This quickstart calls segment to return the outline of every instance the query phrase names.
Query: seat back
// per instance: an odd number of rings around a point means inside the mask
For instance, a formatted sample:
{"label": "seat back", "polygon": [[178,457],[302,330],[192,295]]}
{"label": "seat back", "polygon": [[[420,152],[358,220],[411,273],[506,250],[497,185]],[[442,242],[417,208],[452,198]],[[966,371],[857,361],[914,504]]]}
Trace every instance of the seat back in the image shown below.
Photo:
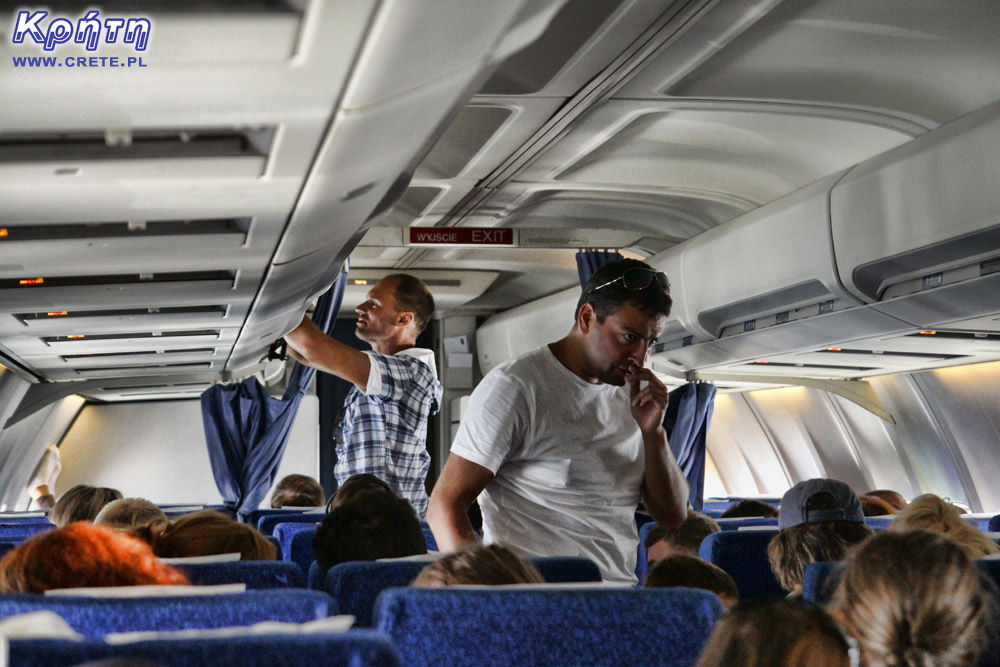
{"label": "seat back", "polygon": [[319,524],[322,520],[324,515],[307,513],[301,510],[294,511],[290,510],[271,510],[271,512],[282,512],[279,514],[269,514],[261,516],[257,523],[257,528],[263,535],[273,535],[276,526],[283,523]]}
{"label": "seat back", "polygon": [[1000,532],[1000,514],[996,514],[989,521],[987,528],[987,532]]}
{"label": "seat back", "polygon": [[369,631],[353,631],[343,634],[281,635],[240,636],[239,640],[216,638],[162,639],[115,645],[96,640],[80,641],[44,639],[10,640],[10,664],[26,667],[62,667],[106,659],[131,660],[146,660],[156,664],[174,667],[274,667],[282,665],[300,664],[312,667],[352,667],[359,665],[374,667],[396,667],[400,665],[398,654],[383,634]]}
{"label": "seat back", "polygon": [[301,569],[303,573],[307,572],[310,564],[314,559],[312,544],[317,530],[317,524],[311,523],[279,523],[274,530],[274,535],[277,539],[281,548],[282,559],[286,561],[296,563]]}
{"label": "seat back", "polygon": [[250,625],[265,621],[303,623],[327,617],[333,612],[332,600],[325,593],[300,589],[273,589],[221,595],[159,596],[131,598],[99,598],[80,596],[49,596],[34,594],[8,594],[0,596],[0,618],[43,610],[53,611],[64,619],[75,630],[84,636],[98,638],[107,633],[141,631],[161,631]]}
{"label": "seat back", "polygon": [[710,592],[693,589],[570,588],[563,589],[527,588],[468,588],[392,589],[382,592],[376,606],[377,627],[391,637],[404,665],[449,666],[591,664],[596,665],[689,667],[694,664],[723,610],[718,598]]}
{"label": "seat back", "polygon": [[865,523],[874,530],[887,530],[891,524],[895,517],[891,515],[883,516],[865,517]]}
{"label": "seat back", "polygon": [[433,533],[429,525],[425,521],[421,521],[421,527],[427,547],[428,551],[437,551],[438,549]]}
{"label": "seat back", "polygon": [[[360,561],[341,563],[333,566],[321,580],[322,570],[315,561],[310,568],[310,580],[312,586],[319,578],[323,590],[333,598],[335,613],[355,615],[355,627],[368,627],[374,624],[373,612],[377,598],[380,592],[389,588],[409,586],[429,562],[425,561],[392,560],[388,561]],[[586,558],[572,557],[543,557],[529,560],[548,583],[601,582],[600,571],[596,564]]]}
{"label": "seat back", "polygon": [[765,530],[723,531],[709,535],[702,543],[699,554],[701,558],[723,569],[734,579],[742,599],[773,595],[782,595],[786,593],[781,587],[771,570],[767,555],[767,545],[777,533],[777,529]]}
{"label": "seat back", "polygon": [[647,522],[639,527],[639,540],[637,550],[637,557],[635,571],[639,585],[642,585],[648,573],[648,554],[645,542],[649,534],[657,525],[655,522]]}
{"label": "seat back", "polygon": [[831,601],[847,564],[842,562],[827,561],[811,563],[806,570],[803,580],[803,598],[810,602],[825,605]]}
{"label": "seat back", "polygon": [[40,533],[49,531],[55,528],[55,525],[47,521],[16,522],[10,523],[4,522],[0,522],[0,541],[19,542]]}
{"label": "seat back", "polygon": [[294,563],[279,561],[236,561],[234,562],[202,563],[175,563],[174,566],[186,575],[191,583],[197,585],[216,585],[238,583],[245,583],[248,589],[305,588],[305,577],[299,566]]}

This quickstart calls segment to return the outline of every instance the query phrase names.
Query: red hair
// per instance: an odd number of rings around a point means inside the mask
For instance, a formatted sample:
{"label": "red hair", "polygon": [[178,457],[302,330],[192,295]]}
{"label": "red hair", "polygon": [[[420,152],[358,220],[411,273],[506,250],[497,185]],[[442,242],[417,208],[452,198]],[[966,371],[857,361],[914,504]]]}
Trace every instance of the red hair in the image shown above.
{"label": "red hair", "polygon": [[189,584],[184,574],[159,560],[148,545],[139,540],[107,527],[96,526],[88,522],[78,522],[31,537],[4,557],[0,564],[0,592],[43,592],[49,589],[143,585]]}

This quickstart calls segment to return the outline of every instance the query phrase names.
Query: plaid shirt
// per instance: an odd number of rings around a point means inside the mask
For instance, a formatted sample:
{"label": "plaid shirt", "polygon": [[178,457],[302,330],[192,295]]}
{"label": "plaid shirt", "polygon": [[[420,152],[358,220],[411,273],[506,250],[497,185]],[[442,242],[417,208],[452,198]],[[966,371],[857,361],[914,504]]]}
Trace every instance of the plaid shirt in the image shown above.
{"label": "plaid shirt", "polygon": [[443,389],[434,372],[427,364],[403,353],[391,356],[367,351],[371,361],[373,378],[380,378],[381,382],[369,383],[367,396],[354,386],[346,399],[342,428],[342,438],[337,442],[335,474],[339,485],[353,474],[370,473],[385,481],[402,497],[408,499],[422,520],[429,501],[424,487],[430,463],[430,456],[426,448],[427,429],[429,416],[438,412]]}

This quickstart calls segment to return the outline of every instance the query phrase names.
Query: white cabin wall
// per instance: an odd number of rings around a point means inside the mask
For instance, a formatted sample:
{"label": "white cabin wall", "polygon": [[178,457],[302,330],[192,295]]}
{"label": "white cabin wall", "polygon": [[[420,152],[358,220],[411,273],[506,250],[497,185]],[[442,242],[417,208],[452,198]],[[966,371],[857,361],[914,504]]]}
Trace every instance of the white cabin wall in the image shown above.
{"label": "white cabin wall", "polygon": [[[60,445],[63,467],[56,489],[57,496],[78,483],[117,488],[126,496],[143,497],[157,503],[220,504],[221,498],[213,478],[204,434],[200,402],[196,400],[86,405]],[[318,477],[318,398],[308,394],[302,400],[276,480],[293,472]],[[267,496],[261,506],[270,506]]]}
{"label": "white cabin wall", "polygon": [[1000,492],[992,479],[1000,453],[1000,362],[873,378],[869,382],[897,423],[892,425],[848,400],[817,389],[799,387],[718,395],[708,438],[709,456],[727,495],[781,494],[794,483],[817,475],[840,479],[860,493],[876,488],[892,488],[911,498],[928,491],[967,505],[976,512],[1000,512]]}

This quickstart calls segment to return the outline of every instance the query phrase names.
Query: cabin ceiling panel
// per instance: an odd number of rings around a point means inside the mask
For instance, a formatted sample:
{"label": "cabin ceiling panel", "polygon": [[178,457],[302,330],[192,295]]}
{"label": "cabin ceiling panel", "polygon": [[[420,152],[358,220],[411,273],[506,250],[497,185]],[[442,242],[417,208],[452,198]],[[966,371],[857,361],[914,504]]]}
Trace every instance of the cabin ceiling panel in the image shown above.
{"label": "cabin ceiling panel", "polygon": [[477,96],[459,114],[417,169],[414,180],[448,180],[456,178],[479,180],[485,178],[546,123],[565,101],[560,98],[500,98]]}
{"label": "cabin ceiling panel", "polygon": [[566,138],[533,165],[529,172],[543,181],[550,178],[573,183],[630,185],[661,189],[713,200],[713,193],[723,193],[726,198],[737,197],[759,206],[909,140],[910,136],[894,131],[841,120],[758,112],[673,110],[648,103],[609,102],[600,108]]}
{"label": "cabin ceiling panel", "polygon": [[973,0],[957,6],[932,0],[895,0],[873,3],[862,0],[820,0],[808,2],[780,3],[714,52],[705,48],[705,40],[731,26],[733,8],[720,4],[619,93],[622,97],[647,97],[653,94],[690,98],[769,100],[866,110],[912,120],[931,128],[1000,99],[1000,54],[996,47],[996,27],[1000,21],[1000,6],[991,0]]}
{"label": "cabin ceiling panel", "polygon": [[727,203],[709,201],[703,198],[652,192],[645,193],[624,189],[590,187],[566,188],[559,184],[540,184],[512,183],[503,187],[489,202],[490,207],[501,207],[502,226],[512,227],[577,228],[608,228],[647,232],[651,235],[675,241],[690,238],[738,215],[747,209]]}

